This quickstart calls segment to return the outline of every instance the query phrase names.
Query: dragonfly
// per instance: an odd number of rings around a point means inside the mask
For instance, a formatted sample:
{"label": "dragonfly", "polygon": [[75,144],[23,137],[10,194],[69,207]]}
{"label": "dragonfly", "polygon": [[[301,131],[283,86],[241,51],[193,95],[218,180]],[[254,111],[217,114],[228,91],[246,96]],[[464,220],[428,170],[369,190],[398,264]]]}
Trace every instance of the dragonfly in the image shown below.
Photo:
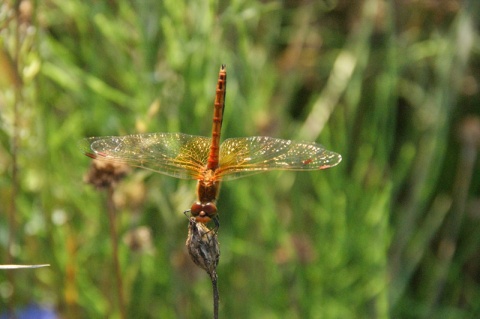
{"label": "dragonfly", "polygon": [[312,142],[302,142],[263,136],[229,138],[220,143],[221,132],[225,102],[227,78],[226,66],[222,65],[219,72],[214,103],[212,132],[211,137],[198,136],[179,133],[147,133],[122,136],[88,137],[82,141],[84,152],[90,158],[128,164],[135,167],[144,168],[159,173],[177,178],[198,180],[196,189],[197,199],[186,212],[198,222],[205,224],[213,220],[218,227],[217,202],[221,182],[232,180],[252,174],[276,170],[295,171],[308,171],[325,169],[335,166],[341,162],[342,158],[340,154],[325,149],[322,145]]}

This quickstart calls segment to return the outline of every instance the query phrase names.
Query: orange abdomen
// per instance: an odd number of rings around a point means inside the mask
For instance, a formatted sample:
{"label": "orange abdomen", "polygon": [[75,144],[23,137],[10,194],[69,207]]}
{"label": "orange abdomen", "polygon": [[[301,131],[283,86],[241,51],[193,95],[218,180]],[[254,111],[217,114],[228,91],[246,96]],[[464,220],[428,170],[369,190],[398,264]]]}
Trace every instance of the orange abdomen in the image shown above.
{"label": "orange abdomen", "polygon": [[221,130],[223,118],[223,114],[225,102],[226,84],[226,66],[222,64],[219,74],[216,91],[216,95],[214,105],[214,110],[212,132],[212,143],[211,143],[209,156],[207,164],[207,169],[215,170],[218,166],[219,160],[219,154],[220,142]]}

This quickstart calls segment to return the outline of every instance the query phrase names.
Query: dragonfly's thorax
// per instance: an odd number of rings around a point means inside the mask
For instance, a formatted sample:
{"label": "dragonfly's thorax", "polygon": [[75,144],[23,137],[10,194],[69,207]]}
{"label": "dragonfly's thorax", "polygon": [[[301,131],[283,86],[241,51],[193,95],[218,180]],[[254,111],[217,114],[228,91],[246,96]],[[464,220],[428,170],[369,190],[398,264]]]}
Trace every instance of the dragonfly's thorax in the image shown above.
{"label": "dragonfly's thorax", "polygon": [[201,222],[205,223],[210,221],[217,213],[217,209],[215,203],[219,192],[220,182],[213,178],[214,175],[212,170],[207,170],[204,175],[204,178],[199,180],[197,184],[197,193],[198,201],[193,204],[190,211],[191,211],[192,216],[196,218],[197,222]]}
{"label": "dragonfly's thorax", "polygon": [[218,195],[219,190],[220,182],[215,179],[213,170],[206,170],[202,179],[199,180],[197,186],[197,193],[198,201],[202,203],[215,202]]}

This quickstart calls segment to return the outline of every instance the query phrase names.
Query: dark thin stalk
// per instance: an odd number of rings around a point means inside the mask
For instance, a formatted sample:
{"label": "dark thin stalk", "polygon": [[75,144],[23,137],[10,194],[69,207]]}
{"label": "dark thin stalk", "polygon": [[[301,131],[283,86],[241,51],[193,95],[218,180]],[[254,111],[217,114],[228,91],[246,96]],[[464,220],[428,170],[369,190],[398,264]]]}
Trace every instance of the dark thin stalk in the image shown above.
{"label": "dark thin stalk", "polygon": [[113,187],[111,186],[107,188],[107,207],[109,219],[110,232],[110,236],[112,247],[113,258],[117,289],[117,296],[119,305],[120,315],[121,319],[126,319],[126,308],[124,299],[124,295],[123,284],[119,260],[118,247],[118,241],[116,225],[116,211],[113,199]]}
{"label": "dark thin stalk", "polygon": [[219,305],[219,299],[218,282],[218,277],[216,271],[212,271],[214,272],[211,274],[212,285],[213,291],[213,305],[214,319],[218,319]]}
{"label": "dark thin stalk", "polygon": [[110,235],[111,244],[112,244],[113,261],[116,280],[116,286],[120,318],[125,319],[126,317],[126,311],[122,278],[119,260],[117,231],[116,226],[116,217],[117,213],[113,198],[114,190],[115,185],[127,174],[128,169],[127,165],[105,161],[94,160],[87,174],[85,175],[84,180],[98,189],[106,190],[107,197],[106,201],[109,221]]}
{"label": "dark thin stalk", "polygon": [[219,294],[217,282],[218,278],[216,270],[219,261],[220,253],[218,238],[216,230],[211,230],[204,224],[196,221],[192,216],[189,221],[189,228],[186,244],[191,258],[194,263],[208,273],[212,281],[213,295],[213,301],[214,319],[218,319],[219,305]]}

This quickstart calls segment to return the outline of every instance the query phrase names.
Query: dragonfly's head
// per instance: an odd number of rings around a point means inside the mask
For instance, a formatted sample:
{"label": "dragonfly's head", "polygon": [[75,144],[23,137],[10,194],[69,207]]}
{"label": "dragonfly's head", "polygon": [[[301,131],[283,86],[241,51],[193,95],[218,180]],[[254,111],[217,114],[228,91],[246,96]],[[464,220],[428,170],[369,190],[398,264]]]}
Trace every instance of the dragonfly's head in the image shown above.
{"label": "dragonfly's head", "polygon": [[217,208],[215,204],[211,202],[204,203],[200,202],[195,202],[191,207],[191,214],[195,219],[197,222],[206,223],[212,220],[212,219],[217,213]]}

